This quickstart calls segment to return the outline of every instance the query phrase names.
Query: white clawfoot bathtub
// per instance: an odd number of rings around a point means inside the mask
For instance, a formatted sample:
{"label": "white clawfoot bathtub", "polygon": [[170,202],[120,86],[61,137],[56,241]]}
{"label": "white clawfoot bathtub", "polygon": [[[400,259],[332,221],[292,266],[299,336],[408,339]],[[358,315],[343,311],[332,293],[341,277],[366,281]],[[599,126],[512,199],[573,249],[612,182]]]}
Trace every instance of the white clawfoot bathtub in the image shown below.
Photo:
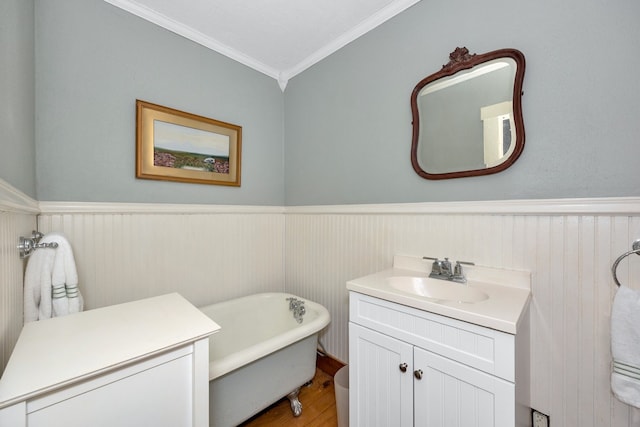
{"label": "white clawfoot bathtub", "polygon": [[[294,414],[299,415],[300,404],[296,396],[300,386],[312,379],[315,373],[317,340],[318,334],[329,322],[329,312],[322,305],[285,293],[263,293],[240,298],[200,308],[201,311],[221,326],[221,331],[210,338],[209,393],[210,426],[231,427],[239,424],[285,396],[289,396]],[[296,301],[304,301],[304,313],[299,324],[294,315],[294,301],[300,307]]]}

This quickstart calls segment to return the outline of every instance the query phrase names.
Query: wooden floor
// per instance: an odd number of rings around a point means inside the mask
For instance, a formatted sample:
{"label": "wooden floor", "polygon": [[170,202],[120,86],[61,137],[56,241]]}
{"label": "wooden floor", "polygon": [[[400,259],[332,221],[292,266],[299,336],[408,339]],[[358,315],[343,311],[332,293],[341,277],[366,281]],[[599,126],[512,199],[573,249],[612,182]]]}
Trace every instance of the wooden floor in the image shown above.
{"label": "wooden floor", "polygon": [[333,377],[318,368],[311,384],[302,387],[299,398],[303,405],[302,414],[298,417],[294,417],[290,408],[289,401],[286,397],[241,425],[241,427],[291,426],[302,427],[337,427],[337,418],[335,396]]}

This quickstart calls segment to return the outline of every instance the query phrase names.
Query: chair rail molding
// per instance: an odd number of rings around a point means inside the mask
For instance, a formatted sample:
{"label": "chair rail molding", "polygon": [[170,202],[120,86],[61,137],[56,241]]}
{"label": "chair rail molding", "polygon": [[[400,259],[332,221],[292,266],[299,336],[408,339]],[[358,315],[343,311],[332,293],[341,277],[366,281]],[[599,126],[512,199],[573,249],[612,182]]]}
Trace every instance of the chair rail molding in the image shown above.
{"label": "chair rail molding", "polygon": [[284,208],[280,206],[225,205],[179,204],[150,203],[90,202],[46,202],[39,202],[39,206],[41,214],[108,214],[168,214],[276,214],[284,212]]}
{"label": "chair rail molding", "polygon": [[[30,206],[37,212],[45,214],[70,213],[86,214],[95,213],[132,213],[149,214],[153,213],[170,214],[174,213],[187,214],[229,214],[233,213],[252,214],[365,214],[500,214],[523,215],[640,215],[640,197],[607,197],[603,198],[530,199],[511,200],[431,202],[407,203],[357,204],[331,205],[287,206],[219,205],[145,203],[95,202],[80,202],[32,201]],[[2,189],[2,181],[0,181],[0,197]]]}
{"label": "chair rail molding", "polygon": [[0,178],[0,210],[4,211],[22,213],[34,213],[36,214],[40,212],[37,201],[28,196],[5,181]]}
{"label": "chair rail molding", "polygon": [[335,205],[295,206],[287,206],[284,212],[294,214],[494,214],[527,215],[634,215],[640,214],[640,197],[613,197],[609,198],[582,198],[548,199],[499,200],[487,201],[461,201],[439,202],[407,203]]}

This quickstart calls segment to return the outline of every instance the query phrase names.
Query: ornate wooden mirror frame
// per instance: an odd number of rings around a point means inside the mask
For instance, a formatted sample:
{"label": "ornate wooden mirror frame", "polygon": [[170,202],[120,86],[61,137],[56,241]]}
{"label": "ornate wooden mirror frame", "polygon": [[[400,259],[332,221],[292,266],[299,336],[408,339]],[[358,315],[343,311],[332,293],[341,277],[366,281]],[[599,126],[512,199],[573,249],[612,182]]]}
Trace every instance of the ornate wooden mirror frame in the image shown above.
{"label": "ornate wooden mirror frame", "polygon": [[[421,80],[415,87],[411,96],[411,107],[413,119],[413,129],[411,153],[411,160],[413,168],[421,177],[434,180],[493,174],[508,169],[518,158],[524,149],[525,135],[521,103],[525,64],[524,54],[515,49],[503,49],[481,54],[470,54],[466,47],[458,47],[449,55],[450,61],[439,71]],[[507,127],[509,142],[509,150],[504,152],[498,161],[485,163],[483,167],[473,166],[469,168],[452,166],[450,170],[425,170],[423,151],[428,149],[450,158],[455,162],[455,154],[448,153],[458,141],[453,144],[442,141],[444,145],[431,149],[427,145],[435,143],[422,138],[421,120],[426,121],[425,115],[421,116],[419,96],[427,94],[428,90],[423,91],[427,86],[434,87],[434,85],[453,86],[454,81],[465,80],[469,81],[471,72],[488,75],[488,71],[483,72],[480,68],[489,68],[487,63],[496,63],[503,67],[512,67],[513,82],[507,82],[506,91],[513,85],[512,98],[505,101],[512,109],[508,119]],[[464,123],[456,122],[458,116],[449,120],[440,120],[433,125],[443,127],[447,138]],[[484,136],[480,136],[480,141],[474,142],[473,150],[482,149],[476,145],[484,143],[487,133],[485,124]],[[477,111],[477,122],[470,125],[480,129],[481,134],[483,124]],[[462,92],[461,88],[469,86],[469,82],[466,86],[459,86],[456,90],[471,96],[470,91]],[[461,146],[458,150],[467,151],[472,149]],[[478,163],[486,162],[486,146],[485,155]],[[459,100],[461,106],[465,106],[465,100]],[[515,136],[515,141],[511,140],[511,135]],[[459,141],[461,145],[468,141]],[[474,105],[474,112],[479,109]],[[443,90],[439,96],[444,96]]]}

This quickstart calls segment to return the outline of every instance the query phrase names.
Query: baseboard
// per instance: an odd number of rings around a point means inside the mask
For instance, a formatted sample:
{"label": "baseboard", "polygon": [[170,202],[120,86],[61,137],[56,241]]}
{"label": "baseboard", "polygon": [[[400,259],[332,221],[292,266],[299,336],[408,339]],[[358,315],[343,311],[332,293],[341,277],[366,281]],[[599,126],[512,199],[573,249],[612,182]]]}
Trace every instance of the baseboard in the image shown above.
{"label": "baseboard", "polygon": [[345,366],[345,364],[334,358],[328,355],[323,355],[319,353],[316,360],[316,367],[326,373],[332,376],[335,376],[336,372],[341,368]]}

